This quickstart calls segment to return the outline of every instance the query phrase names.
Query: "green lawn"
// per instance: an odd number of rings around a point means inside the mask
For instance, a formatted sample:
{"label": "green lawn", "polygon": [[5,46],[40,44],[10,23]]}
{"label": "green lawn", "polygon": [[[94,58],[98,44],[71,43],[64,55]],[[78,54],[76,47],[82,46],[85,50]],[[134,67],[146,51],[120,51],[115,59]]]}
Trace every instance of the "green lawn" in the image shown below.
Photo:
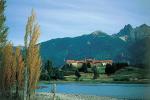
{"label": "green lawn", "polygon": [[[94,80],[93,77],[93,73],[86,73],[80,72],[81,76],[79,80],[77,82],[76,80],[76,76],[73,74],[64,76],[65,78],[64,80],[50,81],[51,83],[54,82],[61,83],[72,82],[76,82],[91,83],[91,82],[94,83],[149,83],[150,79],[150,75],[145,74],[149,71],[139,68],[131,67],[127,67],[123,69],[121,69],[117,71],[113,74],[109,76],[108,76],[105,74],[99,74],[99,78],[98,78]],[[44,82],[46,83],[45,80]],[[49,83],[48,81],[47,83]]]}

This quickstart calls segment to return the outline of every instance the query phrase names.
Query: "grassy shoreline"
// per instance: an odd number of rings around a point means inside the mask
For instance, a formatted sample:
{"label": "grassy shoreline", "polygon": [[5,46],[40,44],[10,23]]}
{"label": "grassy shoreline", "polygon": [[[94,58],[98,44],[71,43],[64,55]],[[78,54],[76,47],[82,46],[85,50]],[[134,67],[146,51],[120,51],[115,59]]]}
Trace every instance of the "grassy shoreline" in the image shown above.
{"label": "grassy shoreline", "polygon": [[111,84],[111,83],[114,84],[150,84],[150,82],[145,82],[147,81],[143,82],[145,81],[141,82],[137,81],[130,81],[132,82],[126,81],[104,81],[94,80],[90,81],[92,80],[88,81],[90,80],[84,81],[68,81],[59,80],[55,81],[41,81],[38,83],[43,83],[47,84],[51,83],[50,84],[54,83],[58,84],[69,83],[76,83],[89,84],[97,84],[104,83],[108,84],[106,83]]}

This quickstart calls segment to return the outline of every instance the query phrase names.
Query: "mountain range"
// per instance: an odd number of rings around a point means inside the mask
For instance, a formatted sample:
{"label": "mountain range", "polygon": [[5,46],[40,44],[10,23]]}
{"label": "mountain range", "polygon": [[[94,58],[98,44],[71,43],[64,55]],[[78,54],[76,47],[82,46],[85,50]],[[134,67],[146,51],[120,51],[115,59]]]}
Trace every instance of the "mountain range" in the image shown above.
{"label": "mountain range", "polygon": [[[141,59],[145,56],[144,55],[138,53],[144,53],[145,48],[145,42],[144,42],[146,38],[149,38],[150,34],[150,26],[149,26],[145,24],[139,26],[135,28],[134,28],[129,24],[127,25],[125,25],[123,29],[122,29],[117,33],[112,35],[108,35],[107,33],[100,31],[96,31],[89,34],[86,34],[84,35],[71,38],[72,37],[60,38],[53,39],[40,43],[40,51],[43,61],[45,61],[49,59],[53,61],[54,66],[62,66],[65,62],[65,60],[72,59],[78,60],[88,58],[93,58],[101,60],[108,60],[106,59],[112,60],[115,62],[130,62],[128,63],[135,62],[142,63]],[[138,58],[136,57],[139,56]]]}

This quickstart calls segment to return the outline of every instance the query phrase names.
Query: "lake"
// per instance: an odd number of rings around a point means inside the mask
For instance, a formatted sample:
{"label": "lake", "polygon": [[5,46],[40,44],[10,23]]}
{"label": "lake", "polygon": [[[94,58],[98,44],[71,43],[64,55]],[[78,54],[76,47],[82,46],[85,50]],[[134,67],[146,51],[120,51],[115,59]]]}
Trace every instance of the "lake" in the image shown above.
{"label": "lake", "polygon": [[[107,84],[109,83],[92,84],[74,83],[60,83],[62,84],[57,84],[56,87],[56,92],[59,93],[77,94],[91,95],[102,96],[106,96],[122,98],[135,98],[133,99],[137,98],[140,99],[141,97],[141,99],[145,97],[150,97],[150,85],[146,84]],[[51,84],[40,84],[39,86],[44,88],[40,88],[35,91],[39,92],[50,92],[51,90]]]}

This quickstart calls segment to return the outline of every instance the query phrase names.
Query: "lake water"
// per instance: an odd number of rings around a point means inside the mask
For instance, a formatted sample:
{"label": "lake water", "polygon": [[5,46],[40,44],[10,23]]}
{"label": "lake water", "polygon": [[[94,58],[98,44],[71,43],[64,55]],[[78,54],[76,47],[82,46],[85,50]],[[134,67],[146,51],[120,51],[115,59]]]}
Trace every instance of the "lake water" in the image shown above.
{"label": "lake water", "polygon": [[[136,98],[140,99],[141,98],[150,97],[150,85],[146,84],[106,84],[102,83],[98,84],[90,84],[74,83],[65,83],[61,84],[57,84],[56,87],[56,91],[57,93],[61,93],[78,94],[90,95],[103,96],[117,97],[121,98]],[[44,88],[41,88],[37,89],[37,92],[50,92],[51,90],[51,84],[40,84],[39,86]]]}

